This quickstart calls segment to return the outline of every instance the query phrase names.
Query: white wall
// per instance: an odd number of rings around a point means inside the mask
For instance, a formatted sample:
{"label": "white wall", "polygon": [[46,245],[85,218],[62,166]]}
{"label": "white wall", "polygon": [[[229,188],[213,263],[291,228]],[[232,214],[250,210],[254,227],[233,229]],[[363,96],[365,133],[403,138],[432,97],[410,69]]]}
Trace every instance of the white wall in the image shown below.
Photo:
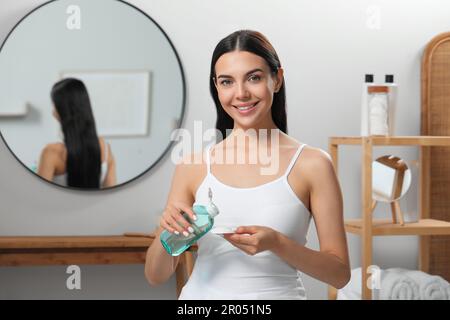
{"label": "white wall", "polygon": [[[186,73],[188,94],[185,127],[192,130],[194,120],[204,120],[204,127],[212,127],[215,123],[215,111],[208,89],[208,69],[213,48],[220,39],[238,28],[256,29],[267,35],[277,50],[286,73],[289,132],[294,138],[327,150],[328,136],[359,134],[359,116],[361,85],[364,73],[374,73],[377,80],[382,80],[385,73],[394,74],[399,85],[397,135],[420,135],[420,59],[424,46],[435,34],[450,30],[450,4],[446,1],[364,1],[358,0],[324,1],[293,1],[231,0],[226,2],[214,1],[163,1],[135,0],[130,2],[145,11],[158,22],[171,38],[181,57]],[[102,193],[88,194],[62,190],[43,183],[18,164],[3,144],[0,144],[0,167],[1,235],[60,234],[117,234],[126,231],[151,231],[165,202],[174,166],[168,156],[150,172],[122,189]],[[92,285],[86,277],[82,291],[71,296],[64,287],[65,275],[62,267],[40,268],[0,268],[0,298],[95,297],[99,298],[134,297],[137,291],[142,298],[153,297],[170,298],[174,296],[174,281],[162,286],[162,291],[144,286],[143,268],[139,266],[90,266],[82,268],[86,275],[107,272]],[[384,268],[396,266],[407,268],[417,268],[417,237],[386,237],[374,240],[374,263]],[[343,147],[340,159],[340,176],[345,202],[345,218],[360,216],[360,153],[358,147]],[[29,10],[44,1],[31,0],[21,1],[3,0],[0,4],[0,38],[4,38],[15,22]],[[326,285],[305,276],[305,284],[310,298],[326,299]],[[377,149],[376,156],[390,151],[409,160],[417,159],[418,154],[413,147]],[[367,8],[375,4],[381,11],[380,29],[367,28]],[[352,267],[359,266],[360,241],[357,236],[348,235]],[[400,205],[408,212],[417,211],[416,188],[412,188]],[[318,249],[318,243],[315,231],[311,227],[308,239],[310,248]],[[376,217],[389,216],[386,206],[380,206],[375,213]],[[110,288],[115,281],[124,281],[119,285]]]}

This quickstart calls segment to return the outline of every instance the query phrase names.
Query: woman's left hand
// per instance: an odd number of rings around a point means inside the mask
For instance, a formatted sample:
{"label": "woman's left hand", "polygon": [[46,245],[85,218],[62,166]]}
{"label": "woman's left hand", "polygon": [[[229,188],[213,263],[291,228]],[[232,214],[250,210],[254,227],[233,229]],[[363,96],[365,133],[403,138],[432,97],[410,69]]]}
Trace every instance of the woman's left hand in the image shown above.
{"label": "woman's left hand", "polygon": [[277,246],[279,237],[279,233],[271,228],[259,226],[241,226],[236,229],[235,233],[229,234],[224,235],[224,238],[236,247],[242,250],[246,253],[250,255],[254,255],[260,252],[268,250],[273,250]]}

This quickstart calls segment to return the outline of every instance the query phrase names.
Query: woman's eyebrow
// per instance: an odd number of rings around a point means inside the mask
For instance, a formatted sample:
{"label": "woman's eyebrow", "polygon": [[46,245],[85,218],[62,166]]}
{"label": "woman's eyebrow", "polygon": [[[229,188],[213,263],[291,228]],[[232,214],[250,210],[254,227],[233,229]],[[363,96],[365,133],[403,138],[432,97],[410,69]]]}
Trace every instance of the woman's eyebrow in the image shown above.
{"label": "woman's eyebrow", "polygon": [[[263,70],[259,68],[255,68],[257,69],[254,69],[250,71],[248,71],[245,75],[245,76],[249,76],[248,75],[258,71],[263,72]],[[220,79],[218,78],[233,78],[232,76],[228,75],[220,75],[216,78]]]}

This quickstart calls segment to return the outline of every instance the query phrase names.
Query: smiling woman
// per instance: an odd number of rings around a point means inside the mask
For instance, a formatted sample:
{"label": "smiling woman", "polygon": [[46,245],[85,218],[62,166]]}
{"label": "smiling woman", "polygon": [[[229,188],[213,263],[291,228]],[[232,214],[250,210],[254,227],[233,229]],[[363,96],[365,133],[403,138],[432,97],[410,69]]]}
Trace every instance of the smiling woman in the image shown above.
{"label": "smiling woman", "polygon": [[[235,33],[224,39],[218,44],[213,54],[210,73],[210,91],[216,106],[217,116],[217,125],[223,137],[227,135],[226,130],[236,125],[243,129],[250,128],[253,124],[253,128],[279,128],[283,133],[287,131],[285,103],[285,88],[282,68],[275,50],[262,34],[257,33],[253,34],[242,32]],[[258,46],[266,47],[258,55],[253,52],[257,50]],[[252,117],[248,119],[243,117],[233,118],[233,115],[248,115]],[[236,42],[239,37],[241,43]],[[266,117],[270,113],[273,117]]]}
{"label": "smiling woman", "polygon": [[[219,42],[214,51],[211,63],[210,88],[217,112],[216,128],[222,135],[217,144],[211,145],[202,153],[206,161],[200,164],[184,161],[176,167],[166,208],[161,218],[157,237],[164,230],[174,233],[183,241],[182,237],[189,237],[189,232],[194,232],[188,221],[195,218],[192,208],[193,203],[208,203],[208,189],[214,192],[214,202],[222,213],[215,217],[216,230],[232,230],[231,233],[210,232],[198,240],[198,254],[192,275],[180,294],[179,299],[306,299],[306,293],[301,278],[301,273],[306,273],[339,289],[349,281],[350,273],[346,239],[343,221],[343,207],[340,187],[329,156],[322,150],[308,146],[287,135],[284,77],[280,61],[274,49],[260,32],[241,30],[230,35]],[[145,271],[148,281],[154,285],[165,282],[174,271],[179,262],[179,258],[168,255],[159,241],[154,241],[148,251]],[[305,247],[307,232],[313,217],[320,242],[320,252]],[[256,163],[250,163],[255,154],[267,154],[270,149],[270,161],[279,161],[279,166],[269,174],[260,173],[264,161],[259,158]],[[228,161],[228,153],[238,154],[238,159],[247,159],[243,162]],[[218,154],[226,154],[227,163],[216,163]],[[268,130],[271,140],[266,140],[262,138]],[[184,213],[188,214],[190,219],[183,217]]]}

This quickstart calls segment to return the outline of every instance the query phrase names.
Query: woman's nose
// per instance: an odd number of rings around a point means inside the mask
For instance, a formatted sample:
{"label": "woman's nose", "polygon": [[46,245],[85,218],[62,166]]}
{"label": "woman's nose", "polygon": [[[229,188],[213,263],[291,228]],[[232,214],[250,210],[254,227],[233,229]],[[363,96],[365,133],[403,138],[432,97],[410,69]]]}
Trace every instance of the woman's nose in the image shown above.
{"label": "woman's nose", "polygon": [[237,88],[236,97],[237,99],[244,100],[249,98],[250,96],[249,92],[246,87],[245,84],[238,84]]}

